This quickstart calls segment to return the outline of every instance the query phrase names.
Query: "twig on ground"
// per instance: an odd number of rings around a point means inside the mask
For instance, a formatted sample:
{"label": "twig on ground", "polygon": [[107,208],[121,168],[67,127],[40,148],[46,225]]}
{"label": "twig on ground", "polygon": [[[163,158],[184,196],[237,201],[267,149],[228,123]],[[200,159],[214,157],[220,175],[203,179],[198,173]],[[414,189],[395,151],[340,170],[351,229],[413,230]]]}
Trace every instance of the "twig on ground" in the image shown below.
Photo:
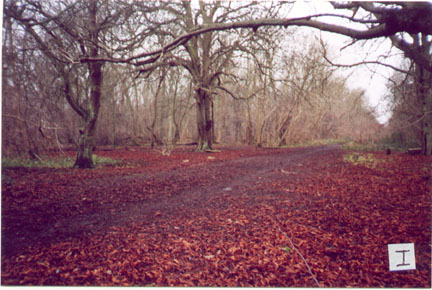
{"label": "twig on ground", "polygon": [[318,281],[312,271],[306,260],[300,252],[294,245],[292,241],[286,233],[282,231],[280,227],[278,226],[277,225],[278,230],[287,238],[292,248],[293,249],[297,252],[304,262],[307,268],[313,279],[319,288],[321,287]]}

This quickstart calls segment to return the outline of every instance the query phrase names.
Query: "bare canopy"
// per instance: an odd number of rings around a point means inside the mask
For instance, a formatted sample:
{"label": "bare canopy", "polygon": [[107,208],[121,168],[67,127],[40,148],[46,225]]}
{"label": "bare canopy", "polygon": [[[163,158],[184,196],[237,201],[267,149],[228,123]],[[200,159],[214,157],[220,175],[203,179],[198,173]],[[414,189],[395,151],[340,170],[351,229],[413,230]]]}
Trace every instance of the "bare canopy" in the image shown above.
{"label": "bare canopy", "polygon": [[[172,41],[161,48],[156,50],[135,55],[128,58],[102,58],[82,57],[74,61],[83,62],[102,61],[128,63],[138,66],[154,63],[165,53],[173,50],[189,41],[193,37],[205,33],[232,29],[251,28],[256,31],[259,27],[266,26],[303,26],[315,28],[320,30],[339,34],[359,40],[364,40],[385,37],[390,37],[403,32],[412,34],[421,33],[425,35],[432,35],[432,4],[427,2],[386,2],[377,4],[372,2],[365,3],[360,2],[336,3],[332,2],[333,7],[344,11],[353,10],[352,17],[345,14],[316,14],[304,17],[297,18],[273,19],[266,18],[227,23],[213,23],[209,25],[203,25],[179,36]],[[347,26],[328,23],[318,19],[328,16],[347,20],[351,23],[364,25],[365,29],[355,29]],[[422,64],[425,69],[432,72],[432,64],[430,59],[417,55],[415,61]],[[368,15],[360,18],[355,16],[362,10]]]}

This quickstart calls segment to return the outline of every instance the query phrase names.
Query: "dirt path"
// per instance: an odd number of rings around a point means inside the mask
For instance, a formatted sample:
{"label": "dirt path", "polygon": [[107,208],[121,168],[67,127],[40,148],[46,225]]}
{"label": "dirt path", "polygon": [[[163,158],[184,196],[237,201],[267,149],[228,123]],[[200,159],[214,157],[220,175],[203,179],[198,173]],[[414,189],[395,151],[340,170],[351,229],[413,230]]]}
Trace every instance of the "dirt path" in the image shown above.
{"label": "dirt path", "polygon": [[[79,213],[68,217],[56,216],[51,216],[49,220],[43,219],[40,224],[29,216],[20,216],[15,220],[16,216],[9,216],[3,213],[3,223],[10,223],[16,225],[3,232],[2,239],[2,255],[10,256],[31,245],[40,244],[48,244],[65,240],[71,237],[78,237],[105,230],[113,226],[121,226],[136,219],[140,219],[156,212],[163,214],[165,218],[187,212],[196,207],[202,208],[218,206],[208,204],[210,195],[213,199],[228,192],[232,195],[248,190],[251,195],[255,186],[263,182],[268,182],[276,176],[280,176],[281,169],[293,172],[300,169],[304,171],[308,169],[301,168],[301,161],[305,158],[317,158],[321,155],[339,150],[337,144],[313,148],[299,149],[291,152],[281,151],[276,151],[260,156],[246,157],[218,163],[211,163],[198,167],[157,172],[152,174],[135,174],[78,181],[70,183],[70,190],[84,189],[94,195],[102,196],[107,192],[115,190],[122,191],[128,190],[132,181],[136,190],[142,188],[144,194],[148,189],[148,184],[164,193],[155,198],[118,204],[105,204],[94,208],[91,212]],[[150,218],[149,223],[156,222]]]}

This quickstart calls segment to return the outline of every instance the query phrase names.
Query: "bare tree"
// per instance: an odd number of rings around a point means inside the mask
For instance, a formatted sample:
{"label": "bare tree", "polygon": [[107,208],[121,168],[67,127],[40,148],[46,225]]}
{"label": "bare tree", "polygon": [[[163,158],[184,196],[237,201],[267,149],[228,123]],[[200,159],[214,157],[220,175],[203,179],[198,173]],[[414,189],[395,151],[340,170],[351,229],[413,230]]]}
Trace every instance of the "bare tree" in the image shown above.
{"label": "bare tree", "polygon": [[[241,92],[237,90],[242,81],[230,68],[237,67],[236,58],[247,57],[257,63],[262,63],[263,53],[269,48],[265,44],[278,38],[264,31],[273,27],[306,26],[351,37],[353,41],[387,37],[410,58],[417,67],[416,80],[418,93],[423,96],[424,130],[424,153],[430,155],[430,108],[431,104],[430,83],[430,73],[432,69],[430,48],[431,20],[431,3],[411,3],[397,2],[371,3],[355,2],[331,3],[339,13],[329,14],[316,14],[299,18],[289,18],[281,17],[277,8],[281,5],[259,4],[252,2],[200,2],[196,4],[189,2],[124,2],[68,0],[51,2],[23,1],[6,1],[4,13],[6,19],[13,19],[33,40],[38,51],[48,59],[57,80],[61,80],[64,94],[71,107],[82,120],[79,139],[76,166],[85,168],[93,166],[91,157],[104,82],[102,77],[110,70],[113,63],[131,65],[140,77],[146,77],[157,68],[169,66],[181,66],[189,73],[193,84],[190,88],[195,96],[198,139],[197,151],[211,149],[215,136],[215,116],[222,116],[214,113],[215,97],[222,94],[237,99],[255,95],[262,85],[277,90],[265,65],[258,65],[257,69],[265,76],[262,81],[256,84],[256,91]],[[247,127],[250,141],[253,124],[250,120],[256,108],[261,107],[262,111],[255,111],[261,121],[261,125],[256,125],[255,132],[264,132],[265,124],[277,124],[272,138],[287,139],[289,134],[294,134],[293,120],[303,115],[286,115],[292,107],[278,118],[265,108],[266,103],[273,101],[272,105],[279,104],[277,99],[267,101],[266,97],[259,102],[240,105],[241,100],[236,106],[237,113],[243,116],[238,125],[239,132]],[[322,125],[322,131],[333,131],[330,114],[325,113],[327,103],[316,100],[316,107],[321,108],[314,122]],[[292,103],[295,109],[295,87],[300,93],[302,84],[312,83],[303,74],[303,79],[293,80],[290,86]],[[337,25],[329,21],[330,17],[347,22]],[[280,29],[274,28],[271,33],[285,33]],[[264,95],[269,96],[269,90],[263,90]],[[307,103],[307,99],[296,98]],[[137,91],[139,86],[132,86]]]}
{"label": "bare tree", "polygon": [[49,60],[63,82],[63,88],[66,99],[72,108],[82,118],[82,125],[79,131],[78,151],[75,166],[81,168],[89,168],[93,167],[92,155],[96,125],[99,113],[103,78],[103,61],[94,61],[82,64],[73,60],[82,57],[96,58],[106,56],[122,55],[122,50],[131,48],[134,44],[140,42],[142,37],[131,36],[131,40],[121,40],[122,45],[126,43],[125,48],[118,44],[121,30],[121,24],[130,21],[130,17],[133,12],[130,6],[119,3],[115,5],[110,2],[101,2],[96,0],[88,1],[71,1],[41,2],[28,0],[23,2],[11,1],[5,3],[5,16],[14,19],[32,36],[38,48]]}
{"label": "bare tree", "polygon": [[[382,2],[376,3],[366,2],[331,3],[341,13],[329,14],[316,14],[299,18],[278,19],[274,18],[265,18],[233,22],[217,23],[206,23],[200,28],[188,32],[178,37],[161,49],[153,52],[151,56],[160,55],[164,52],[172,50],[199,35],[215,31],[244,28],[250,28],[254,31],[263,26],[306,26],[351,37],[354,41],[372,39],[383,37],[391,37],[394,44],[406,54],[419,68],[430,75],[432,71],[432,65],[430,49],[422,50],[416,49],[417,44],[412,45],[403,38],[404,34],[408,33],[412,35],[423,35],[420,39],[425,44],[432,33],[432,4],[425,2]],[[430,154],[432,146],[430,138],[430,115],[425,120],[423,144],[425,154]],[[324,21],[323,16],[347,21],[345,25],[337,25]],[[431,100],[430,94],[425,94],[425,112],[429,111]],[[425,86],[419,83],[419,90],[426,92]],[[423,73],[421,79],[427,82],[429,77]],[[354,28],[352,24],[361,25],[363,29]]]}
{"label": "bare tree", "polygon": [[[426,143],[430,142],[427,138],[427,129],[430,124],[429,118],[432,112],[427,102],[427,91],[431,88],[426,86],[432,82],[423,80],[427,74],[410,62],[406,63],[408,74],[399,72],[395,72],[389,82],[389,94],[392,116],[389,121],[390,137],[388,141],[409,146],[423,146],[424,153]],[[423,83],[422,87],[418,86],[418,83]]]}
{"label": "bare tree", "polygon": [[3,140],[2,144],[3,152],[12,155],[28,154],[33,158],[38,158],[43,151],[61,147],[59,139],[63,128],[61,109],[64,103],[62,99],[57,97],[60,89],[59,82],[43,54],[33,49],[34,43],[31,36],[24,30],[19,29],[12,19],[5,19],[6,32],[3,41],[2,67],[3,71],[2,88],[3,93],[2,102],[3,107],[2,122],[3,128],[2,132]]}
{"label": "bare tree", "polygon": [[[432,39],[430,35],[426,35],[422,33],[408,35],[404,34],[400,36],[392,36],[391,38],[394,45],[402,50],[411,61],[412,67],[409,73],[410,75],[408,78],[414,81],[415,87],[415,92],[411,95],[413,99],[419,103],[419,115],[417,115],[420,127],[420,138],[422,146],[422,150],[425,155],[432,155],[432,71],[428,70],[428,66],[423,63],[422,59],[429,59],[429,62],[432,62]],[[407,123],[403,126],[406,127]]]}
{"label": "bare tree", "polygon": [[[180,66],[184,67],[190,74],[193,81],[197,113],[196,117],[198,133],[198,142],[196,150],[200,151],[211,150],[214,139],[214,99],[216,95],[216,90],[221,89],[227,92],[227,88],[223,87],[221,81],[227,74],[224,72],[231,63],[235,52],[239,50],[246,51],[248,50],[245,44],[253,37],[253,33],[248,33],[241,35],[234,35],[226,33],[217,35],[212,32],[203,34],[192,37],[188,42],[182,44],[184,50],[177,55],[173,55],[168,53],[164,54],[164,60],[160,62],[141,69],[141,73],[150,71],[161,65]],[[199,2],[199,7],[194,7],[191,2],[184,1],[179,3],[170,3],[160,8],[163,9],[174,15],[178,26],[184,31],[192,31],[202,25],[206,26],[228,21],[242,20],[248,13],[253,12],[256,5],[255,3],[251,3],[236,5],[229,3],[225,5],[220,2],[209,3]],[[170,35],[168,31],[161,31],[160,34]],[[235,39],[242,36],[241,40]]]}

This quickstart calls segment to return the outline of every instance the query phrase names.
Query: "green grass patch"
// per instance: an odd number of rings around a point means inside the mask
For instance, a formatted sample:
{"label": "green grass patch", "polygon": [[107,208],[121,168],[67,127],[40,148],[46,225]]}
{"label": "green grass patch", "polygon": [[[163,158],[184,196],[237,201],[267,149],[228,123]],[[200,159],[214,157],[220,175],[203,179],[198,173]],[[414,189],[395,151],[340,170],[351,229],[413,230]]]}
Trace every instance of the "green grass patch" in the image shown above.
{"label": "green grass patch", "polygon": [[93,155],[93,162],[94,162],[96,166],[117,166],[121,164],[121,161],[119,160],[113,159],[108,157],[104,157],[96,155]]}
{"label": "green grass patch", "polygon": [[361,165],[370,168],[375,168],[379,162],[377,159],[375,159],[373,154],[369,153],[352,153],[348,154],[345,154],[343,157],[345,162],[347,162],[356,165]]}
{"label": "green grass patch", "polygon": [[[25,158],[2,158],[2,167],[5,168],[23,167],[30,168],[72,168],[75,162],[75,157],[68,157],[62,156],[60,157],[45,157],[40,159],[42,160],[37,160]],[[93,154],[93,161],[96,167],[112,166],[116,166],[120,165],[121,161],[114,159],[100,156]]]}
{"label": "green grass patch", "polygon": [[318,140],[313,140],[296,144],[292,144],[284,146],[282,147],[285,148],[293,148],[302,147],[321,146],[330,145],[344,143],[348,141],[344,139],[320,139]]}
{"label": "green grass patch", "polygon": [[362,151],[379,151],[384,150],[386,149],[379,148],[377,145],[373,144],[363,144],[352,141],[351,141],[344,143],[341,147],[341,149],[345,150]]}
{"label": "green grass patch", "polygon": [[45,157],[40,160],[36,160],[27,158],[17,157],[19,158],[2,158],[2,167],[7,168],[21,167],[30,168],[63,168],[72,167],[74,163],[74,158],[70,157]]}
{"label": "green grass patch", "polygon": [[287,246],[285,248],[284,246],[284,250],[286,253],[290,253],[291,252],[291,248]]}

